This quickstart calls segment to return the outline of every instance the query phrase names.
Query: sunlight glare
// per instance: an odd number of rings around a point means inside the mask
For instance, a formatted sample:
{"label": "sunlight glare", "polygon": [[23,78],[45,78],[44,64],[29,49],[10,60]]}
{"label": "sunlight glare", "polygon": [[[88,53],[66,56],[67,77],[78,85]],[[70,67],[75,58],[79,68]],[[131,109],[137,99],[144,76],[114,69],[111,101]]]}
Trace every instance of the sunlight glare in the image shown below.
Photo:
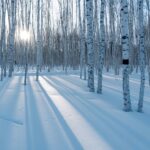
{"label": "sunlight glare", "polygon": [[30,39],[30,32],[26,30],[20,30],[20,39],[23,41],[29,41]]}

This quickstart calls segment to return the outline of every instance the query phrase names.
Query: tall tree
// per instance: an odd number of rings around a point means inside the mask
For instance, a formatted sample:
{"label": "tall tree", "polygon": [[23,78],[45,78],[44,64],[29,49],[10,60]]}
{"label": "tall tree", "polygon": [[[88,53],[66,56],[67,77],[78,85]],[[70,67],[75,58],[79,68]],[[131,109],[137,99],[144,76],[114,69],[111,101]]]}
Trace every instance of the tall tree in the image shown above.
{"label": "tall tree", "polygon": [[40,0],[37,0],[37,45],[36,60],[36,81],[38,81],[39,75],[40,60]]}
{"label": "tall tree", "polygon": [[104,11],[105,5],[105,0],[101,0],[101,4],[100,19],[100,43],[99,54],[99,58],[98,62],[99,60],[98,67],[98,82],[97,93],[100,93],[101,95],[102,91],[102,74],[104,62],[105,45],[105,33],[104,18],[104,13],[105,15]]}
{"label": "tall tree", "polygon": [[79,29],[80,33],[79,32],[80,36],[79,34],[80,42],[80,78],[82,78],[83,70],[83,57],[84,53],[82,52],[84,52],[83,47],[84,49],[83,36],[83,28],[81,18],[81,5],[80,7],[81,0],[78,0],[78,5],[79,19],[79,27],[80,31]]}
{"label": "tall tree", "polygon": [[128,4],[127,0],[121,0],[121,32],[122,46],[122,50],[123,72],[123,91],[124,107],[124,111],[131,111],[131,103],[130,96],[129,79],[129,29],[128,12]]}
{"label": "tall tree", "polygon": [[8,18],[9,22],[9,45],[8,52],[9,56],[8,54],[9,71],[9,77],[13,76],[12,75],[13,70],[14,58],[14,51],[15,37],[16,21],[16,14],[17,0],[11,0],[9,4],[8,2],[8,14],[9,20]]}
{"label": "tall tree", "polygon": [[50,12],[51,0],[48,0],[47,3],[47,11],[48,9],[47,14],[47,38],[48,52],[48,72],[49,72],[52,66],[52,62],[51,64],[52,60],[51,53],[52,55],[51,50],[51,46],[52,48],[51,44],[52,40],[51,39],[51,16]]}
{"label": "tall tree", "polygon": [[86,35],[85,36],[86,26],[86,0],[83,0],[83,33],[82,31],[83,35],[82,33],[83,43],[83,63],[84,75],[84,79],[85,81],[87,77],[85,76],[87,76],[86,73],[86,49],[85,45],[86,41],[85,37]]}
{"label": "tall tree", "polygon": [[136,57],[133,55],[135,55],[133,50],[133,46],[134,34],[134,16],[135,18],[134,13],[134,4],[133,0],[130,0],[129,15],[129,42],[130,40],[129,44],[130,56],[129,55],[130,63],[130,68],[132,72],[133,68],[133,61],[134,59],[132,58]]}
{"label": "tall tree", "polygon": [[5,2],[6,4],[5,0],[2,0],[1,4],[2,2],[2,18],[1,33],[1,43],[0,52],[0,56],[1,70],[1,76],[0,80],[2,81],[3,80],[3,76],[6,72],[5,73],[6,69],[4,72],[4,68],[7,68],[3,66],[6,66],[6,60],[5,62],[6,54],[6,45],[5,41],[7,40],[5,40],[6,36],[5,38],[6,32],[5,20],[6,12],[6,6]]}
{"label": "tall tree", "polygon": [[90,92],[94,92],[95,88],[94,90],[94,56],[93,41],[93,0],[86,0],[86,8],[87,24],[87,41],[88,57],[88,85]]}
{"label": "tall tree", "polygon": [[139,95],[138,110],[140,112],[142,112],[143,102],[144,93],[145,79],[145,55],[144,40],[144,32],[143,17],[143,0],[138,0],[139,17],[139,60],[141,75],[140,91]]}
{"label": "tall tree", "polygon": [[[26,20],[25,18],[26,22],[26,26],[25,24],[26,27],[24,28],[28,31],[26,32],[29,32],[30,21],[31,7],[31,0],[29,2],[29,6],[26,0],[25,7],[25,16]],[[25,45],[25,72],[24,85],[26,85],[27,76],[28,66],[28,46],[29,42],[28,44],[29,40],[30,39],[26,39],[25,43],[24,47]]]}
{"label": "tall tree", "polygon": [[110,41],[109,45],[110,53],[110,57],[112,57],[112,59],[109,58],[109,63],[113,65],[114,68],[116,64],[114,63],[117,62],[115,56],[115,37],[116,39],[115,34],[115,21],[116,23],[115,18],[115,7],[114,9],[115,5],[114,0],[110,0],[109,3],[109,22],[110,36]]}

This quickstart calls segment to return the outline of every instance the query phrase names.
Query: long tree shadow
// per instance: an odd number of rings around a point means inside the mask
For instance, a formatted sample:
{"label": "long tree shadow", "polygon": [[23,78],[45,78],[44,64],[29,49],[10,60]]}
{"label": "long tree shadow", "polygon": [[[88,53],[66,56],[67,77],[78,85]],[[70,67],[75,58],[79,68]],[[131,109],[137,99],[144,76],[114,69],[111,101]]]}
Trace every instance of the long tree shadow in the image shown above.
{"label": "long tree shadow", "polygon": [[[0,101],[0,114],[1,118],[5,119],[6,120],[11,122],[11,121],[18,124],[23,124],[23,122],[16,119],[15,120],[15,113],[17,108],[15,107],[19,107],[19,104],[21,100],[22,85],[21,84],[22,79],[20,76],[16,81],[15,79],[15,83],[9,82],[7,86],[6,85],[5,90],[1,96],[2,101]],[[15,87],[11,87],[10,88],[11,84],[12,84],[14,85],[11,85]],[[13,113],[14,115],[12,115]]]}
{"label": "long tree shadow", "polygon": [[[122,90],[121,86],[122,88],[121,82],[118,83],[116,87],[116,83],[115,78],[113,78],[109,76],[107,77],[112,79],[106,80],[105,78],[103,82],[104,94],[106,95],[108,90],[111,91],[115,92],[116,93],[120,93],[122,96]],[[79,90],[80,89],[85,91],[85,88],[87,92],[88,90],[88,89],[84,80],[80,80],[80,83],[79,81],[78,83],[79,79],[78,77],[71,76],[73,75],[70,75],[66,76],[59,76],[59,79],[63,80],[68,83],[71,84]],[[137,105],[137,101],[138,97],[137,92],[139,89],[140,88],[134,85],[131,85],[131,89],[132,91],[130,97],[131,95],[132,103],[135,103],[136,107]],[[145,94],[144,99],[145,107],[147,107],[147,105],[150,105],[149,96],[146,96]],[[117,101],[117,103],[114,103],[114,101],[111,101],[107,100],[107,102],[108,102],[115,106],[116,105],[120,103],[121,104],[119,100],[118,102],[119,98]],[[145,91],[148,91],[144,93],[149,93],[149,88],[146,88]],[[57,78],[58,80],[58,76],[56,77],[51,76],[51,78]],[[114,85],[115,83],[115,87],[111,85]],[[103,75],[106,76],[108,75]],[[138,83],[140,84],[139,81]],[[82,87],[81,85],[82,83]],[[149,87],[148,85],[147,87]],[[101,96],[103,96],[102,94]],[[121,78],[120,79],[121,81]]]}
{"label": "long tree shadow", "polygon": [[63,128],[70,142],[75,150],[83,150],[83,147],[82,146],[74,134],[70,128],[61,114],[51,99],[45,90],[40,82],[39,81],[39,86],[42,91],[47,99],[49,104],[55,113],[56,116]]}
{"label": "long tree shadow", "polygon": [[[23,129],[23,120],[22,116],[24,112],[23,113],[23,109],[21,109],[23,106],[23,100],[25,99],[21,99],[21,97],[23,93],[21,85],[22,78],[21,77],[17,77],[17,79],[13,79],[16,77],[12,77],[11,81],[6,83],[6,86],[4,87],[5,91],[1,94],[0,109],[0,116],[2,128],[1,126],[0,129],[2,129],[0,139],[0,144],[2,148],[7,149],[14,149],[14,147],[22,148],[21,143],[24,142],[20,140],[22,139],[18,139],[18,140],[20,144],[16,145],[16,140],[14,139],[13,138],[15,132],[14,131],[18,132],[18,133],[16,137],[20,137],[21,135],[19,131]],[[12,143],[12,138],[15,141],[13,142]],[[9,143],[11,144],[8,144]]]}
{"label": "long tree shadow", "polygon": [[[72,90],[75,94],[77,91],[78,95],[79,95],[85,99],[85,98],[90,99],[90,98],[93,99],[100,99],[100,96],[103,100],[103,98],[106,99],[106,95],[110,94],[110,92],[112,92],[113,90],[113,92],[118,94],[118,91],[120,95],[122,95],[121,91],[117,90],[116,88],[112,88],[112,86],[110,86],[104,85],[105,88],[107,88],[107,90],[105,90],[105,93],[101,95],[99,94],[93,93],[91,96],[91,92],[90,94],[88,87],[85,84],[85,82],[81,82],[84,84],[82,86],[79,82],[79,79],[74,81],[74,79],[68,80],[68,77],[66,80],[60,77],[56,77],[52,76],[51,79],[55,79],[56,80],[61,82],[59,83],[62,83],[66,85],[66,86],[70,88],[70,86]],[[107,105],[113,106],[116,110],[116,107],[120,107],[121,110],[121,104],[122,104],[119,99],[115,99],[115,101],[110,100],[108,97],[107,95],[107,101],[104,102],[108,104]],[[84,94],[84,97],[81,95]]]}
{"label": "long tree shadow", "polygon": [[[113,86],[107,81],[105,81],[103,87],[106,88],[104,94],[100,95],[95,93],[93,93],[91,98],[96,99],[100,99],[100,97],[102,102],[102,100],[109,105],[111,105],[116,109],[118,106],[121,110],[122,106],[122,103],[121,103],[119,98],[117,98],[113,101],[112,102],[112,98],[114,98],[107,95],[110,95],[110,92],[116,93],[113,95],[118,94],[119,94],[120,97],[122,97],[122,90],[119,89],[119,87],[117,88]],[[87,91],[85,87],[85,83],[83,81],[82,84],[83,84],[82,86],[80,82],[79,84],[79,81],[72,79],[70,80],[69,78],[65,79],[65,77],[57,76],[52,76],[51,79],[55,79],[66,85],[66,86],[70,88],[70,86],[72,90],[76,93],[82,97],[83,97],[83,95],[80,94],[84,94],[84,98],[84,100],[86,96],[88,100],[90,98],[88,97],[92,94],[88,92],[88,93],[87,95]],[[150,104],[149,101],[149,97],[144,96],[146,97],[144,99],[144,103],[146,103],[145,108],[147,105],[148,109]],[[134,91],[134,94],[132,91],[131,97],[133,102],[133,99],[135,103],[135,98],[136,100],[138,96],[137,95]],[[149,114],[149,112],[146,112],[144,117],[150,115]],[[106,96],[107,97],[107,101],[106,98]],[[146,120],[144,118],[142,119]]]}
{"label": "long tree shadow", "polygon": [[[72,106],[76,108],[90,124],[97,130],[99,134],[105,138],[113,148],[120,148],[118,141],[121,143],[128,137],[128,146],[135,148],[135,147],[139,148],[139,147],[143,148],[148,148],[150,142],[146,136],[146,138],[140,133],[143,133],[135,129],[130,126],[130,122],[126,122],[123,118],[118,118],[117,116],[111,115],[111,113],[107,111],[104,110],[106,109],[101,109],[92,104],[90,101],[86,101],[84,97],[80,95],[79,97],[78,94],[80,93],[73,93],[75,92],[71,90],[70,91],[71,87],[67,87],[67,85],[63,84],[55,79],[54,78],[51,80],[44,77],[43,77],[49,84],[59,91],[60,94],[68,101],[72,104]],[[145,143],[144,144],[140,142],[143,139],[145,139]],[[130,117],[130,121],[135,118]],[[112,134],[114,138],[112,140]],[[93,119],[94,121],[96,123],[93,123]],[[130,134],[129,138],[128,135],[128,134]],[[86,113],[87,111],[88,113],[88,114]],[[136,138],[137,136],[138,138],[138,139]]]}
{"label": "long tree shadow", "polygon": [[46,140],[45,134],[43,128],[42,121],[40,117],[36,100],[37,95],[36,94],[31,84],[30,77],[28,80],[28,84],[29,85],[25,86],[25,111],[26,117],[25,115],[26,127],[26,135],[27,149],[30,150],[35,150],[33,149],[40,150],[48,150],[47,143],[46,144],[47,138]]}
{"label": "long tree shadow", "polygon": [[[6,79],[1,82],[0,83],[0,96],[2,97],[4,95],[5,91],[9,86],[13,80],[12,81],[12,77],[11,79],[9,78],[7,79]],[[1,100],[2,100],[2,99],[1,98]]]}

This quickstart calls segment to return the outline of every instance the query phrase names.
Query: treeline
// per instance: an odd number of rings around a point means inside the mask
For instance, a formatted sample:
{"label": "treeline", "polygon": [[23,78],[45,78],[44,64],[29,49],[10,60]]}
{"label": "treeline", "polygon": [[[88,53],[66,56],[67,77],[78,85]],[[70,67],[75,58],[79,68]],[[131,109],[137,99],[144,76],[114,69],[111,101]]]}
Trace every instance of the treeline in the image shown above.
{"label": "treeline", "polygon": [[[143,100],[145,76],[145,68],[149,75],[149,84],[150,82],[150,4],[149,0],[68,0],[0,0],[0,21],[1,19],[0,28],[0,34],[1,38],[0,43],[0,54],[1,76],[1,81],[5,75],[6,76],[8,71],[8,76],[11,77],[13,71],[14,65],[20,66],[25,68],[25,85],[28,70],[28,66],[36,67],[36,78],[38,82],[39,71],[43,67],[47,67],[49,71],[56,66],[60,66],[66,73],[69,68],[80,69],[80,78],[87,79],[90,92],[95,91],[94,75],[95,69],[98,76],[97,93],[102,93],[102,80],[103,68],[106,68],[107,71],[114,70],[115,75],[119,74],[120,68],[123,68],[123,84],[124,106],[125,111],[131,111],[129,80],[129,75],[134,70],[141,71],[141,83],[139,111],[141,111]],[[22,31],[26,31],[30,35],[30,39],[21,38],[22,36]]]}

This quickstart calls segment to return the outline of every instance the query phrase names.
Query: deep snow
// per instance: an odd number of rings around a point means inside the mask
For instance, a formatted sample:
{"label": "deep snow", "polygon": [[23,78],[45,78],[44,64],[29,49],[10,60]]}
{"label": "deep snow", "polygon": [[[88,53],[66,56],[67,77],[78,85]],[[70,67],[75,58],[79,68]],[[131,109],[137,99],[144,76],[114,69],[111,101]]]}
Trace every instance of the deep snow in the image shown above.
{"label": "deep snow", "polygon": [[104,73],[104,83],[103,94],[99,95],[95,93],[90,93],[88,90],[86,81],[80,80],[78,75],[74,74],[70,74],[66,75],[58,73],[42,74],[39,79],[39,83],[35,81],[34,73],[29,73],[27,83],[27,87],[23,85],[24,78],[22,73],[19,72],[14,74],[14,75],[11,79],[7,78],[2,82],[0,84],[0,150],[69,150],[73,149],[78,150],[82,149],[89,150],[107,150],[111,149],[118,150],[149,150],[150,148],[150,88],[147,82],[146,83],[144,102],[144,113],[140,113],[136,112],[138,99],[139,83],[139,75],[133,74],[130,79],[132,107],[134,111],[130,112],[126,112],[122,111],[123,104],[122,93],[122,81],[121,76],[115,76],[110,73]]}

